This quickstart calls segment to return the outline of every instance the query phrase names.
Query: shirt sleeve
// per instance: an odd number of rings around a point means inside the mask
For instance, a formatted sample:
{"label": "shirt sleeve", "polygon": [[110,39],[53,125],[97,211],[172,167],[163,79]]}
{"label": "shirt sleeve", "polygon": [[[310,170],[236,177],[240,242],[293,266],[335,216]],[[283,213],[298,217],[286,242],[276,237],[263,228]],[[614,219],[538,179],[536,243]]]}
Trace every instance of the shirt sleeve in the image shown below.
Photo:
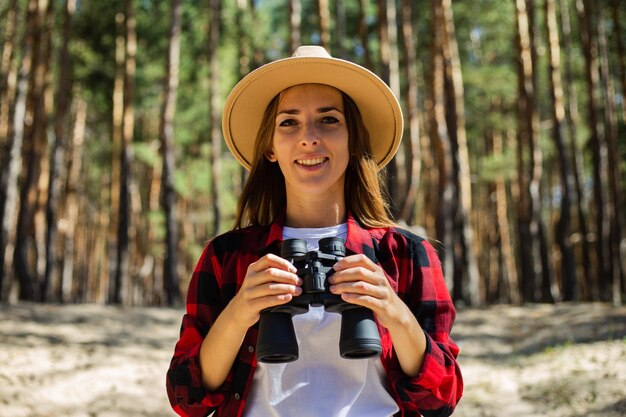
{"label": "shirt sleeve", "polygon": [[397,286],[398,295],[410,308],[425,333],[427,345],[425,355],[418,376],[408,377],[402,370],[393,350],[389,353],[388,370],[391,387],[400,402],[405,415],[421,415],[425,417],[443,417],[451,415],[463,392],[463,380],[457,360],[459,349],[449,336],[456,312],[445,283],[439,259],[432,245],[420,238],[407,232],[380,244],[392,252],[383,261],[383,267]]}
{"label": "shirt sleeve", "polygon": [[199,359],[200,348],[204,339],[210,328],[222,310],[221,286],[216,276],[221,272],[212,246],[210,243],[205,249],[194,271],[188,289],[186,305],[186,313],[183,317],[179,339],[175,347],[174,352],[166,378],[166,385],[168,397],[173,409],[178,415],[186,417],[199,417],[208,415],[224,402],[225,394],[232,380],[232,371],[220,389],[214,392],[209,392],[202,386],[202,377]]}

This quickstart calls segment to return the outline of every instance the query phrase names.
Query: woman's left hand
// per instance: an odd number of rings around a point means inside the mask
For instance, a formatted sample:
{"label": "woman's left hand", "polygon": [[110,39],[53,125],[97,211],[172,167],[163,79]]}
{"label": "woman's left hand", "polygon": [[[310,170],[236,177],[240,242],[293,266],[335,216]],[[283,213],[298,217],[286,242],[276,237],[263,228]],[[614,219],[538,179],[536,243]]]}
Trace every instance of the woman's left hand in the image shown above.
{"label": "woman's left hand", "polygon": [[331,292],[341,296],[344,301],[371,309],[381,324],[388,328],[401,323],[406,319],[406,313],[411,314],[408,308],[398,296],[391,286],[382,268],[363,254],[354,254],[346,257],[338,261],[334,266],[335,272],[329,279]]}
{"label": "woman's left hand", "polygon": [[408,375],[412,377],[418,375],[426,351],[426,338],[417,320],[409,308],[399,297],[391,286],[382,268],[364,255],[358,254],[345,257],[336,263],[334,267],[336,272],[329,278],[331,293],[340,295],[344,301],[362,306],[372,310],[380,323],[389,330],[401,368]]}

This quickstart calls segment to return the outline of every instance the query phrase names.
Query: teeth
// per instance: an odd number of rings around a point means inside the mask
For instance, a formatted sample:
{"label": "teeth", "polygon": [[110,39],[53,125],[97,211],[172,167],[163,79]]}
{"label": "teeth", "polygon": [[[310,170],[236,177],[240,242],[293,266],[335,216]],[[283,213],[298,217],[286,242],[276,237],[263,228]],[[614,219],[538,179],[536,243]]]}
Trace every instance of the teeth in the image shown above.
{"label": "teeth", "polygon": [[302,159],[296,160],[297,163],[303,165],[308,166],[312,166],[323,163],[324,162],[326,158],[317,158],[313,159]]}

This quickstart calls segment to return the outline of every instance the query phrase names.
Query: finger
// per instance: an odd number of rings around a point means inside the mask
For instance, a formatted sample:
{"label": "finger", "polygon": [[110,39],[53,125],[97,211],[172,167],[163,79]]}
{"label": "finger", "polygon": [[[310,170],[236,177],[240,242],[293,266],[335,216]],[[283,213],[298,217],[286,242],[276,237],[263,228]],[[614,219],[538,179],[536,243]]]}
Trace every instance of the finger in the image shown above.
{"label": "finger", "polygon": [[329,282],[332,284],[357,281],[364,281],[376,285],[385,285],[386,278],[381,273],[378,269],[373,271],[362,266],[357,266],[348,269],[344,269],[336,272],[329,278]]}
{"label": "finger", "polygon": [[285,259],[273,254],[267,254],[255,262],[251,263],[248,269],[254,272],[260,272],[269,268],[277,268],[294,273],[298,272],[295,266]]}
{"label": "finger", "polygon": [[366,256],[362,254],[355,254],[342,258],[332,267],[337,271],[343,270],[360,266],[365,268],[371,271],[376,271],[379,266]]}
{"label": "finger", "polygon": [[369,283],[364,281],[352,281],[354,282],[349,282],[331,285],[329,290],[334,294],[341,295],[346,294],[350,294],[366,296],[372,297],[377,299],[381,299],[385,298],[387,293],[386,288],[380,287]]}

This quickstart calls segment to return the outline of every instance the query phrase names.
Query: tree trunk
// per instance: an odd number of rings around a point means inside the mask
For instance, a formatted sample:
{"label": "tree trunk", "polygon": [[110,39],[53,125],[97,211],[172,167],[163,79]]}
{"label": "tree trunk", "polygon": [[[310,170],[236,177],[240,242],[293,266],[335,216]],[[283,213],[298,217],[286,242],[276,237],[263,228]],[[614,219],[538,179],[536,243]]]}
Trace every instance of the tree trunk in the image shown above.
{"label": "tree trunk", "polygon": [[408,224],[412,224],[420,178],[421,162],[419,148],[419,140],[420,136],[419,123],[418,93],[417,88],[418,82],[417,69],[416,36],[413,30],[413,9],[411,0],[402,0],[402,20],[403,42],[405,58],[405,72],[407,81],[405,91],[408,125],[408,137],[404,141],[404,147],[407,163],[407,180],[406,193],[404,199],[398,202],[400,209],[400,219],[405,220]]}
{"label": "tree trunk", "polygon": [[[388,84],[394,95],[400,99],[400,81],[397,25],[397,16],[395,0],[378,0],[378,11],[379,17],[378,26],[378,30],[380,37],[380,51],[381,71],[382,79]],[[400,148],[393,159],[389,163],[386,168],[387,174],[387,188],[393,203],[396,203],[402,200],[401,195],[406,189],[406,176],[404,150]],[[398,217],[399,213],[399,207],[395,204],[391,204],[391,210],[393,217]]]}
{"label": "tree trunk", "polygon": [[[619,70],[619,76],[621,87],[621,91],[622,97],[626,99],[626,49],[624,45],[622,27],[623,21],[620,17],[620,0],[611,0],[611,10],[615,43],[617,54],[617,59]],[[622,121],[626,125],[626,104],[623,99],[621,107],[622,109],[621,115]],[[622,7],[622,13],[623,11],[623,5]]]}
{"label": "tree trunk", "polygon": [[[76,101],[76,115],[73,129],[68,170],[67,187],[65,197],[65,222],[67,225],[64,235],[62,269],[60,281],[60,293],[58,298],[63,302],[76,301],[72,291],[74,285],[76,249],[82,246],[75,244],[76,240],[76,236],[77,224],[79,216],[79,198],[78,191],[82,166],[83,146],[87,112],[87,103],[82,97],[78,97]],[[94,278],[89,275],[87,281]],[[88,287],[88,281],[83,284]]]}
{"label": "tree trunk", "polygon": [[454,24],[451,0],[442,0],[441,4],[444,27],[444,34],[443,49],[446,79],[445,84],[447,88],[447,103],[450,110],[447,114],[448,128],[453,155],[453,179],[457,193],[455,197],[456,212],[453,236],[458,250],[455,250],[455,274],[457,281],[462,284],[465,302],[472,305],[481,305],[483,301],[480,296],[479,285],[479,272],[477,267],[473,237],[473,229],[471,225],[469,216],[471,211],[471,189],[469,159],[465,122],[464,92],[460,62]]}
{"label": "tree trunk", "polygon": [[556,241],[560,251],[561,266],[563,295],[565,301],[573,301],[578,291],[574,258],[570,238],[571,233],[570,226],[570,210],[572,202],[571,198],[574,180],[570,172],[568,151],[565,145],[565,109],[563,101],[563,91],[561,78],[560,49],[558,25],[556,15],[555,0],[545,0],[544,6],[548,44],[548,53],[550,64],[550,95],[552,102],[552,135],[557,152],[559,167],[562,196],[559,208],[560,212],[555,232]]}
{"label": "tree trunk", "polygon": [[359,10],[358,19],[359,23],[358,28],[359,36],[363,50],[363,54],[364,66],[372,71],[374,69],[372,60],[371,55],[369,49],[369,28],[367,22],[367,8],[368,0],[359,0]]}
{"label": "tree trunk", "polygon": [[[0,159],[1,164],[0,171],[0,303],[8,298],[6,274],[5,264],[9,267],[9,261],[13,257],[13,248],[15,236],[15,216],[18,193],[17,184],[21,159],[20,151],[23,139],[23,120],[25,101],[22,101],[22,108],[14,107],[14,119],[19,116],[20,127],[10,130],[11,108],[14,104],[17,87],[18,73],[15,50],[17,28],[19,11],[17,0],[12,0],[8,10],[5,31],[5,35],[0,67],[0,148],[2,152]],[[26,43],[26,34],[22,42],[24,49],[20,74],[20,80],[25,80],[30,70],[31,55],[31,48]],[[23,84],[21,93],[24,98],[27,93],[27,84]],[[11,248],[7,254],[7,247],[10,244]],[[5,263],[5,253],[8,257]],[[14,137],[19,133],[20,138]]]}
{"label": "tree trunk", "polygon": [[76,0],[66,0],[64,10],[64,18],[62,42],[59,54],[59,76],[55,102],[56,111],[55,116],[53,146],[50,160],[49,193],[46,205],[46,222],[47,226],[46,241],[46,265],[41,294],[44,301],[50,297],[52,279],[58,278],[57,229],[60,195],[66,179],[64,168],[65,153],[67,146],[67,137],[66,127],[72,87],[69,48],[72,18],[76,5]]}
{"label": "tree trunk", "polygon": [[117,244],[115,274],[113,282],[114,287],[109,302],[116,304],[121,304],[128,301],[128,287],[130,283],[130,268],[131,264],[130,245],[131,238],[133,237],[131,215],[132,168],[133,154],[132,147],[134,127],[134,107],[133,103],[135,83],[137,41],[133,0],[125,0],[124,27],[125,38],[123,92],[122,129],[120,165],[119,213],[117,235]]}
{"label": "tree trunk", "polygon": [[569,8],[569,0],[560,0],[561,24],[563,37],[564,55],[565,94],[567,103],[565,114],[569,139],[569,145],[574,186],[572,197],[576,210],[576,227],[574,228],[577,232],[575,241],[580,243],[579,253],[582,260],[582,266],[583,278],[580,284],[579,296],[585,300],[591,300],[592,276],[592,266],[587,218],[587,213],[584,202],[585,198],[581,182],[581,178],[583,174],[583,160],[582,153],[577,144],[577,126],[579,122],[579,117],[577,96],[573,91],[574,79],[572,65],[572,51],[571,28]]}
{"label": "tree trunk", "polygon": [[600,121],[598,108],[599,100],[598,94],[599,82],[599,77],[597,57],[598,53],[594,34],[593,13],[592,2],[588,0],[577,0],[576,4],[581,28],[580,32],[585,64],[585,74],[587,85],[588,100],[587,106],[590,133],[589,144],[592,153],[593,167],[592,171],[593,177],[593,207],[595,211],[595,250],[597,270],[594,275],[598,278],[595,284],[600,299],[605,301],[610,298],[609,287],[610,268],[611,264],[609,247],[610,223],[606,211],[607,198],[606,193],[606,185],[608,181],[606,175],[608,171],[607,166],[604,127]]}
{"label": "tree trunk", "polygon": [[610,285],[612,289],[612,302],[617,305],[621,304],[621,284],[623,273],[620,260],[620,245],[622,238],[622,221],[621,208],[624,202],[620,186],[621,179],[619,155],[619,149],[617,145],[618,133],[616,116],[617,112],[615,105],[616,101],[614,85],[609,65],[608,49],[606,35],[606,27],[601,4],[598,4],[598,35],[600,74],[600,84],[604,99],[604,117],[606,148],[608,152],[608,195],[607,214],[610,223],[609,246],[611,266]]}
{"label": "tree trunk", "polygon": [[335,0],[335,10],[336,14],[335,19],[335,33],[336,39],[334,43],[336,46],[334,51],[333,56],[338,57],[344,59],[349,59],[346,53],[345,47],[346,35],[347,31],[346,26],[347,23],[346,18],[346,9],[345,5],[344,0]]}
{"label": "tree trunk", "polygon": [[221,145],[222,141],[221,122],[220,90],[219,86],[220,78],[220,64],[217,53],[218,47],[220,40],[220,32],[221,0],[210,0],[211,8],[211,20],[209,30],[209,51],[210,73],[210,98],[211,143],[212,185],[211,190],[213,213],[213,223],[212,232],[214,236],[219,233],[221,225],[221,201],[219,187],[221,183]]}
{"label": "tree trunk", "polygon": [[436,205],[436,221],[437,239],[442,242],[446,249],[440,253],[443,270],[448,288],[452,292],[453,300],[463,300],[462,290],[453,279],[454,274],[454,258],[452,254],[453,242],[453,222],[455,186],[453,179],[453,160],[452,151],[446,118],[446,104],[444,84],[444,75],[445,69],[443,52],[444,32],[444,18],[440,0],[431,0],[431,32],[432,36],[431,55],[432,62],[431,67],[431,92],[432,110],[430,115],[432,136],[436,147],[438,179],[438,193]]}
{"label": "tree trunk", "polygon": [[46,160],[47,142],[47,118],[46,97],[49,92],[48,83],[50,50],[51,44],[50,33],[47,26],[52,17],[52,4],[45,1],[31,1],[28,6],[29,10],[28,24],[32,43],[32,70],[30,74],[30,84],[27,102],[27,111],[31,117],[26,117],[27,122],[24,130],[23,167],[23,180],[20,192],[20,209],[18,215],[15,250],[13,259],[16,275],[20,283],[19,299],[24,300],[41,300],[41,278],[45,264],[45,245],[41,241],[44,226],[41,203],[45,200],[47,192],[47,164]]}
{"label": "tree trunk", "polygon": [[[19,9],[17,0],[11,0],[7,11],[3,46],[2,53],[0,57],[0,151],[0,160],[5,159],[6,151],[10,146],[9,138],[10,110],[14,98],[17,79],[17,72],[15,48],[17,33],[18,19]],[[4,168],[0,172],[0,180],[4,180]],[[0,204],[3,201],[0,195]],[[2,167],[6,167],[5,162]],[[0,206],[0,216],[2,215]],[[1,193],[5,187],[2,187]]]}
{"label": "tree trunk", "polygon": [[330,52],[330,42],[331,38],[330,31],[330,11],[329,0],[317,0],[318,16],[318,27],[320,38],[320,45]]}
{"label": "tree trunk", "polygon": [[[539,120],[536,105],[536,87],[533,57],[535,53],[531,35],[532,31],[531,23],[533,11],[532,4],[528,6],[527,0],[516,0],[519,98],[518,96],[518,132],[517,163],[519,187],[518,220],[519,245],[523,292],[526,301],[533,301],[546,300],[548,296],[545,291],[545,282],[549,274],[546,263],[547,254],[543,247],[542,240],[543,228],[540,216],[541,211],[540,202],[540,187],[542,155],[538,142]],[[528,150],[528,157],[524,156]]]}
{"label": "tree trunk", "polygon": [[302,9],[301,0],[289,0],[289,49],[290,47],[289,54],[293,53],[297,47],[301,45],[301,19]]}
{"label": "tree trunk", "polygon": [[177,273],[178,259],[178,229],[176,208],[177,204],[174,186],[175,150],[173,121],[176,109],[176,100],[179,77],[181,17],[181,0],[171,0],[171,17],[168,36],[169,40],[169,46],[160,126],[161,150],[163,159],[161,199],[166,221],[166,254],[164,262],[163,275],[164,290],[167,304],[171,306],[180,303],[179,278]]}

